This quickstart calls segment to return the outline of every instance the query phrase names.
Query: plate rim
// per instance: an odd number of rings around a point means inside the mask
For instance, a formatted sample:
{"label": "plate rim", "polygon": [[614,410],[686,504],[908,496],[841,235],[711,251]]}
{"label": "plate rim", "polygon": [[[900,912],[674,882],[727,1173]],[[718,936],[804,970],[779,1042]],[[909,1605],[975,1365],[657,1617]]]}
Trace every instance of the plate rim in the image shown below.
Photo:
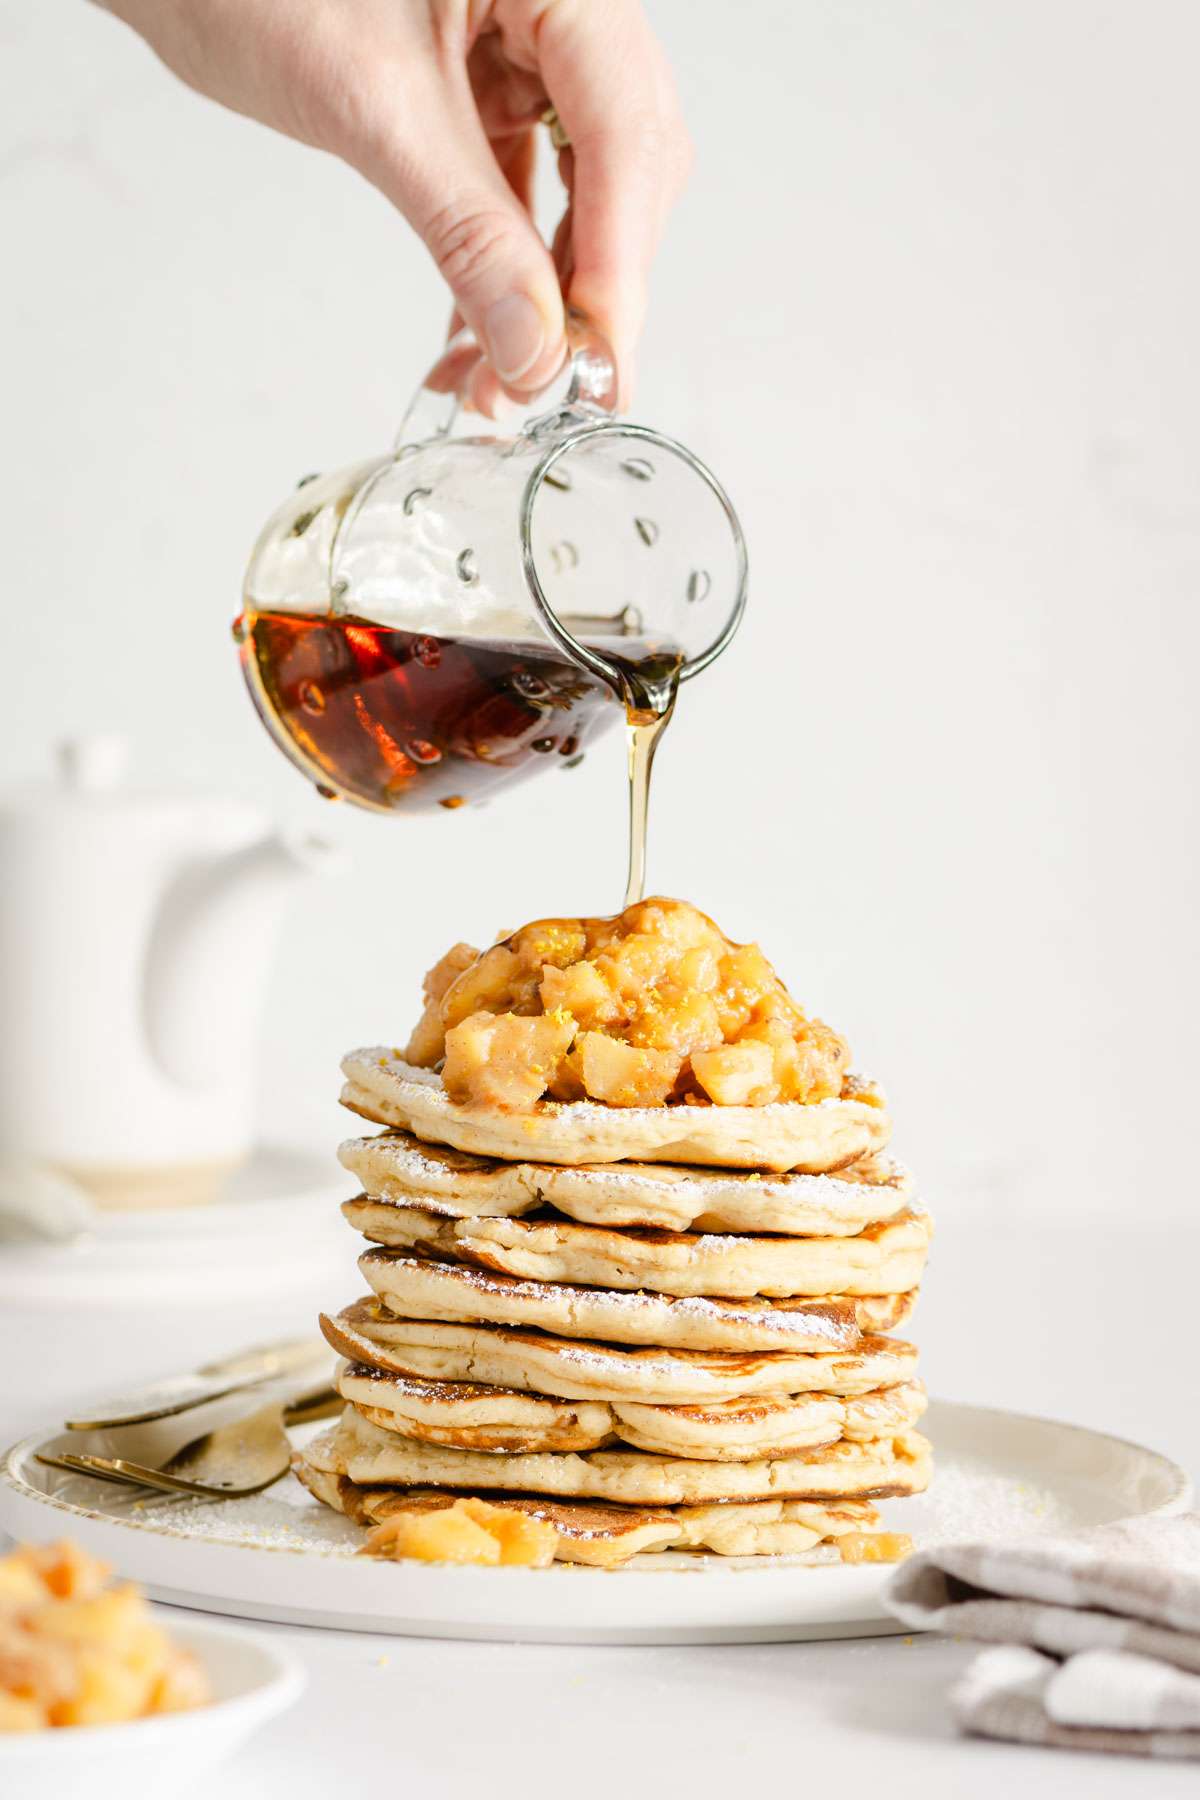
{"label": "plate rim", "polygon": [[[322,1560],[354,1560],[345,1549],[297,1544],[249,1542],[230,1538],[208,1536],[168,1523],[122,1517],[39,1491],[20,1474],[17,1466],[32,1455],[47,1438],[62,1435],[60,1427],[35,1429],[7,1448],[0,1457],[0,1484],[21,1498],[70,1516],[141,1532],[151,1536],[227,1550],[289,1555]],[[1187,1471],[1163,1452],[1116,1434],[1047,1416],[966,1401],[937,1398],[930,1401],[930,1410],[992,1417],[1103,1442],[1149,1461],[1165,1481],[1168,1489],[1165,1498],[1143,1512],[1122,1517],[1170,1516],[1186,1509],[1193,1499],[1193,1483]],[[713,1560],[732,1573],[765,1575],[789,1566],[812,1567],[792,1557],[768,1556]],[[637,1576],[694,1574],[697,1558],[690,1557],[673,1564],[665,1559],[637,1566],[640,1559],[615,1570],[582,1570],[586,1574],[598,1573]],[[526,1575],[531,1571],[518,1569],[473,1568],[455,1565],[454,1573],[467,1576]],[[577,1566],[557,1563],[538,1574],[577,1578],[581,1571]]]}

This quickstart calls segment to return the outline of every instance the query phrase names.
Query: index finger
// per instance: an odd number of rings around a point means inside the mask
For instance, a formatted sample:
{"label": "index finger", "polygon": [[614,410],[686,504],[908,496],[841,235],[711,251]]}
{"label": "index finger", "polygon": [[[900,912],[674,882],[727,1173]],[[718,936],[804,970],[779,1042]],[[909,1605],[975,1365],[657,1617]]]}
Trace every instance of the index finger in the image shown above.
{"label": "index finger", "polygon": [[540,73],[571,145],[573,167],[570,301],[606,331],[620,366],[630,360],[644,314],[648,276],[668,208],[680,191],[690,160],[690,147],[666,61],[637,0],[610,0],[603,8],[582,0],[561,0],[544,14],[537,42]]}

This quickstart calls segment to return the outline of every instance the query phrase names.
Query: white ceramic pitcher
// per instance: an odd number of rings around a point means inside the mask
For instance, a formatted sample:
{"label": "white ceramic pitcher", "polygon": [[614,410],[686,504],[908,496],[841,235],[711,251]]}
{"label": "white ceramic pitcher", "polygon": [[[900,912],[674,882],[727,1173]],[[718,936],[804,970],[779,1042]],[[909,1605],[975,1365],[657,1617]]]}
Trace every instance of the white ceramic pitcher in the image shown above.
{"label": "white ceramic pitcher", "polygon": [[121,785],[125,747],[118,738],[91,738],[60,746],[58,782],[0,797],[0,1162],[62,1169],[107,1205],[177,1204],[202,1199],[251,1148],[259,1018],[274,939],[286,897],[298,877],[320,870],[334,854],[321,840],[276,834],[242,803],[136,792]]}

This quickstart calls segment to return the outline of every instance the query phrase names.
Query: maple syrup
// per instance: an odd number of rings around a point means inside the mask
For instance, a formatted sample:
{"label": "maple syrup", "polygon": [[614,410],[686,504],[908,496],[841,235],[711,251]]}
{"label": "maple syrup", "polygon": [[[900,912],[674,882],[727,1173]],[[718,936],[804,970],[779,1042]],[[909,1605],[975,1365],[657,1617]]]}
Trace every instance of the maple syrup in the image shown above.
{"label": "maple syrup", "polygon": [[658,743],[674,712],[683,658],[675,651],[647,659],[635,670],[622,670],[628,684],[626,695],[626,729],[629,806],[629,838],[627,880],[623,908],[637,903],[644,897],[649,794],[652,766]]}
{"label": "maple syrup", "polygon": [[243,671],[258,713],[280,746],[328,798],[347,798],[378,811],[456,810],[534,773],[553,759],[573,768],[590,742],[625,706],[630,747],[630,884],[644,868],[647,791],[653,750],[673,706],[681,657],[633,637],[597,644],[622,673],[623,696],[546,644],[482,641],[417,634],[376,624],[362,617],[247,610],[234,624]]}

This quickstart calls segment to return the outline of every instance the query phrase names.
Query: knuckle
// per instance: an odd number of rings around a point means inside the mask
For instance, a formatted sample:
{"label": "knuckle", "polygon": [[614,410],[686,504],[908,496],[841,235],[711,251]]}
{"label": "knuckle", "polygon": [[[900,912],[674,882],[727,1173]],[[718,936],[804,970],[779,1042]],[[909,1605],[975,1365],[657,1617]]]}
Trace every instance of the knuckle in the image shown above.
{"label": "knuckle", "polygon": [[501,209],[485,201],[456,199],[438,210],[426,223],[423,234],[440,272],[453,289],[468,288],[491,271],[508,249],[511,238],[510,222]]}

